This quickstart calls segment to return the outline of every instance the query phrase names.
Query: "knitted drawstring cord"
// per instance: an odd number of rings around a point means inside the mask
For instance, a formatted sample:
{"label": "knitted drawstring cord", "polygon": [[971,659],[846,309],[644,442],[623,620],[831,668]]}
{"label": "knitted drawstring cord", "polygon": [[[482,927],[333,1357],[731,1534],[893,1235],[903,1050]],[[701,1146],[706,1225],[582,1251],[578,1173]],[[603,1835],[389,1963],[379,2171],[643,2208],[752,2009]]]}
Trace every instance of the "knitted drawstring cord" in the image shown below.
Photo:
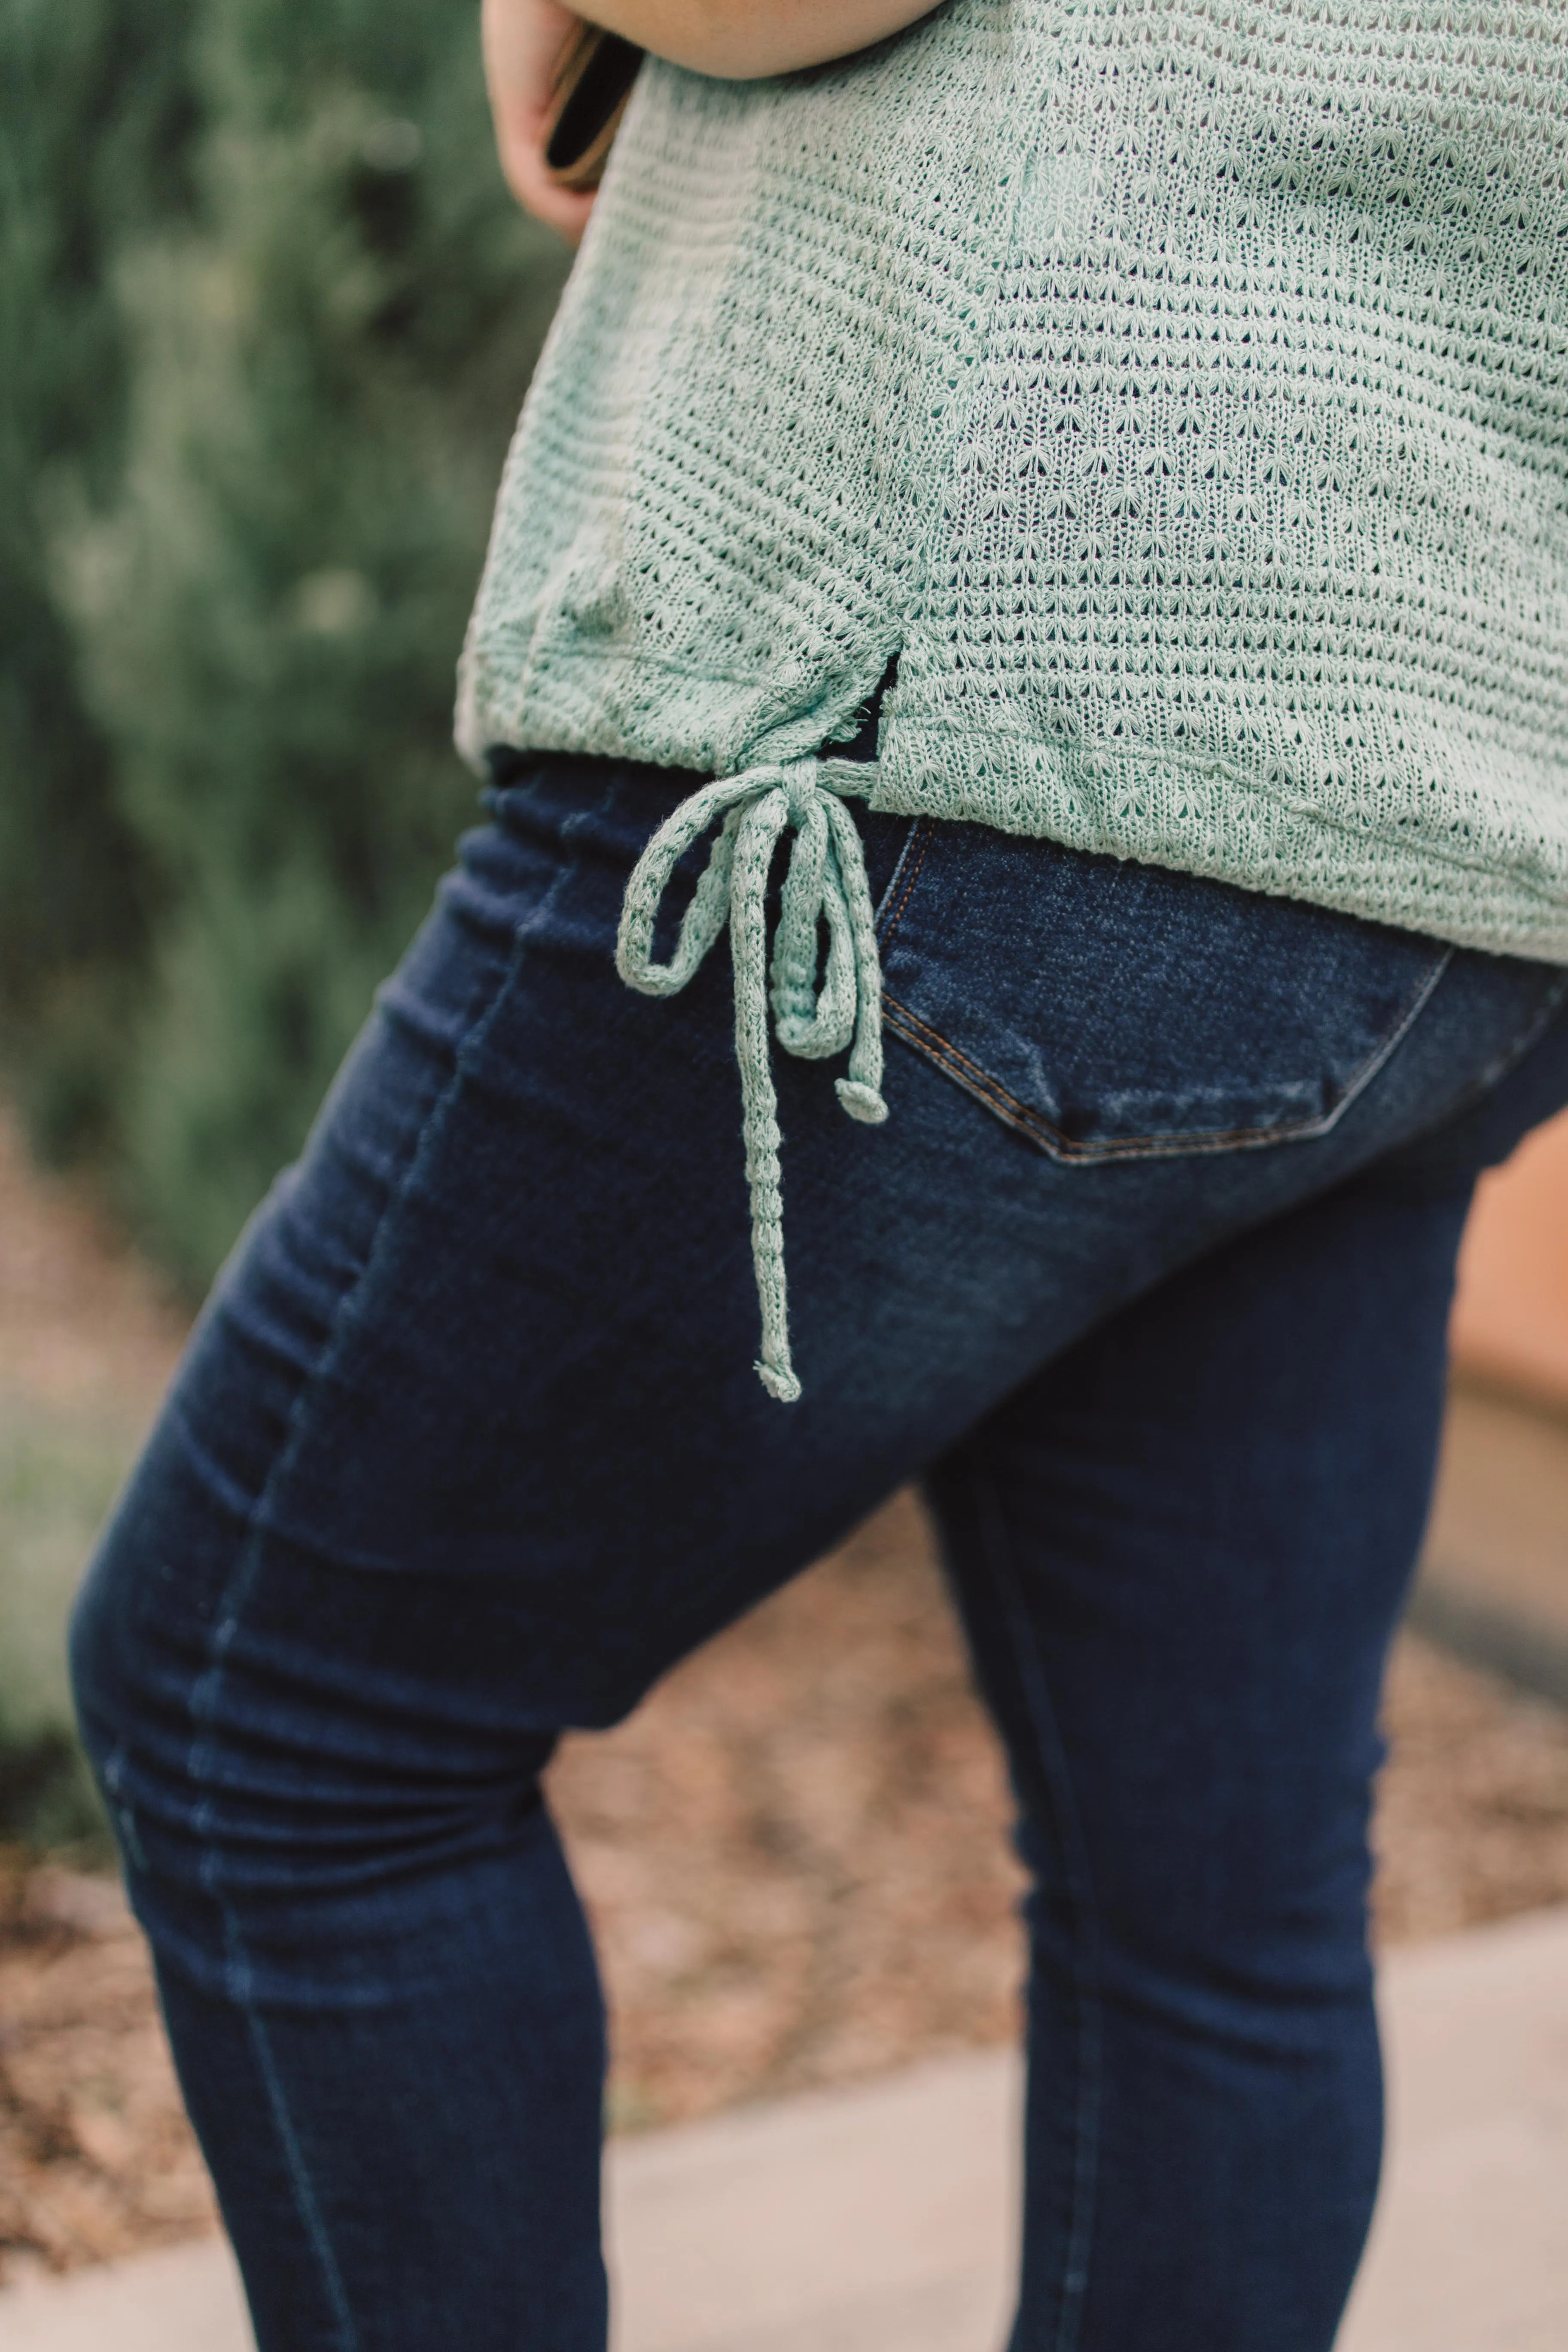
{"label": "knitted drawstring cord", "polygon": [[[768,1004],[779,1043],[797,1057],[824,1059],[849,1047],[848,1074],[836,1082],[838,1097],[850,1117],[878,1125],[889,1115],[882,1097],[881,979],[871,901],[858,832],[839,794],[867,790],[866,767],[807,758],[760,765],[702,788],[683,803],[651,838],[628,879],[619,929],[616,965],[624,982],[650,996],[672,996],[688,984],[729,920],[734,983],[736,1051],[742,1083],[746,1171],[751,1195],[752,1252],[763,1327],[758,1375],[773,1397],[793,1402],[802,1393],[789,1352],[777,1103],[770,1066]],[[655,919],[679,859],[721,815],[722,822],[667,964],[652,960]],[[767,963],[765,893],[775,848],[786,829],[795,835],[783,887],[770,974]],[[828,947],[819,980],[819,925],[826,925]]]}

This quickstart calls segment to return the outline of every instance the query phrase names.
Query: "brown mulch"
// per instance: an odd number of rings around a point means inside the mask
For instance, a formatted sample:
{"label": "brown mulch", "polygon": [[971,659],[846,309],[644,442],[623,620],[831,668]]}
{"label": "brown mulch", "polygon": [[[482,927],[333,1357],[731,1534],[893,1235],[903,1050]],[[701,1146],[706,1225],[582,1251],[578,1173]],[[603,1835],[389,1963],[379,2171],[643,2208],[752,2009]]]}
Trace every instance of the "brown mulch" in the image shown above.
{"label": "brown mulch", "polygon": [[[568,1745],[553,1773],[553,1796],[600,1937],[614,2021],[613,2121],[629,2128],[702,2115],[734,2102],[866,2076],[919,2056],[1014,2037],[1020,1957],[1003,1779],[992,1736],[975,1703],[915,1505],[902,1497],[834,1556],[680,1668],[626,1727]],[[211,2226],[211,2197],[178,2105],[142,1945],[110,1880],[0,1853],[0,2275],[36,2263],[63,2269],[130,2252]],[[1407,1637],[1396,1655],[1387,1710],[1394,1748],[1379,1809],[1378,1933],[1387,1940],[1423,1936],[1568,1898],[1568,1719]],[[30,1175],[0,1129],[0,1378],[67,1410],[156,1394],[179,1325],[142,1268],[102,1231],[83,1197]]]}
{"label": "brown mulch", "polygon": [[1384,1707],[1392,1756],[1382,1779],[1374,1836],[1379,1863],[1374,1907],[1379,1941],[1387,1945],[1441,1934],[1568,1900],[1568,1715],[1462,1664],[1426,1642],[1406,1634],[1396,1646]]}
{"label": "brown mulch", "polygon": [[1015,2030],[1019,1954],[1015,1909],[1021,1881],[1006,1841],[1007,1801],[999,1754],[976,1703],[915,1503],[898,1499],[831,1559],[679,1668],[629,1723],[610,1735],[568,1742],[552,1778],[552,1796],[602,1946],[617,2046],[611,2116],[627,2125],[693,2116],[733,2102],[868,2074],[915,2056],[1009,2038]]}
{"label": "brown mulch", "polygon": [[178,2099],[142,1946],[112,1881],[26,1864],[15,1855],[0,1865],[0,2280],[30,2263],[59,2270],[132,2252],[209,2229],[216,2220],[209,2187]]}

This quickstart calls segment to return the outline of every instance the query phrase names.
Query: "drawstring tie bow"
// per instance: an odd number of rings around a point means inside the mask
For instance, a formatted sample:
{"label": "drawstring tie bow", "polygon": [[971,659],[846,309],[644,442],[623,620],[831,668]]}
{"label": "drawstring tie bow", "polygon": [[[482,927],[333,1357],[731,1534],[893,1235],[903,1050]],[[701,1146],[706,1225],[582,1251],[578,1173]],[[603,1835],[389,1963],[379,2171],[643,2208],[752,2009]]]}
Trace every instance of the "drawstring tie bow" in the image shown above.
{"label": "drawstring tie bow", "polygon": [[[752,1254],[763,1323],[759,1377],[774,1398],[792,1402],[802,1393],[789,1353],[777,1104],[770,1066],[769,1003],[777,1042],[794,1055],[819,1060],[849,1049],[847,1075],[836,1081],[838,1098],[850,1117],[876,1125],[889,1115],[882,1097],[881,981],[873,912],[858,832],[840,795],[867,789],[864,767],[837,773],[834,764],[809,758],[756,767],[710,784],[685,800],[648,842],[628,881],[619,929],[616,966],[624,982],[650,996],[674,996],[689,983],[728,922],[734,979],[736,1050],[742,1085],[746,1171],[751,1195]],[[658,911],[679,858],[721,817],[722,821],[667,964],[653,961],[653,935]],[[777,843],[786,831],[794,833],[769,970],[764,898]]]}

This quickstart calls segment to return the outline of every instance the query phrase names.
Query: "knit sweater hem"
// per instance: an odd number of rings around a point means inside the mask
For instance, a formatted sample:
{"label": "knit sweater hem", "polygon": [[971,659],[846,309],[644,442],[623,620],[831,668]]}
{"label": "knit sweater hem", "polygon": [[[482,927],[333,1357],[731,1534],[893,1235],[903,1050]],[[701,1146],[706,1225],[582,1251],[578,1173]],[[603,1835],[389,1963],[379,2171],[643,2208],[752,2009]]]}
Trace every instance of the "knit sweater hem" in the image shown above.
{"label": "knit sweater hem", "polygon": [[868,804],[882,813],[955,816],[1022,835],[1042,835],[1072,848],[1175,868],[1271,895],[1290,898],[1483,951],[1568,964],[1568,876],[1555,882],[1530,869],[1540,851],[1508,853],[1484,845],[1461,847],[1415,821],[1358,824],[1280,790],[1258,771],[1153,747],[1073,746],[934,731],[900,737],[894,754],[880,763]]}
{"label": "knit sweater hem", "polygon": [[[879,759],[866,767],[866,800],[879,813],[970,821],[1022,835],[1045,835],[1074,849],[1158,865],[1314,904],[1480,950],[1568,964],[1568,872],[1542,872],[1543,845],[1497,841],[1479,819],[1468,841],[1407,814],[1355,821],[1270,778],[1265,763],[1197,756],[1173,746],[1049,742],[1013,730],[973,729],[900,714],[896,691],[884,719]],[[490,746],[616,757],[710,775],[812,752],[845,737],[874,679],[846,679],[829,703],[792,710],[789,681],[703,675],[690,665],[558,644],[467,698],[458,740],[477,765]]]}

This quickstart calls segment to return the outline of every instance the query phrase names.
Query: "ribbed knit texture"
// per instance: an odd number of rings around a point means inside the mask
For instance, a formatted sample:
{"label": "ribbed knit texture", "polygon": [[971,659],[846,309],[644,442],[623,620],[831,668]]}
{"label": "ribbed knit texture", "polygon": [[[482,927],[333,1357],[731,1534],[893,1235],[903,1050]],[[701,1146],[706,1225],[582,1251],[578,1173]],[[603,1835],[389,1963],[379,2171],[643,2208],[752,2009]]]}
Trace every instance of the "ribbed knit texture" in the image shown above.
{"label": "ribbed knit texture", "polygon": [[611,752],[725,775],[843,738],[894,651],[901,657],[868,791],[879,808],[964,817],[1300,897],[1479,946],[1568,958],[1568,9],[1371,0],[955,0],[907,36],[844,66],[758,84],[722,84],[658,64],[647,68],[510,457],[463,668],[459,740],[476,759],[490,743]]}

